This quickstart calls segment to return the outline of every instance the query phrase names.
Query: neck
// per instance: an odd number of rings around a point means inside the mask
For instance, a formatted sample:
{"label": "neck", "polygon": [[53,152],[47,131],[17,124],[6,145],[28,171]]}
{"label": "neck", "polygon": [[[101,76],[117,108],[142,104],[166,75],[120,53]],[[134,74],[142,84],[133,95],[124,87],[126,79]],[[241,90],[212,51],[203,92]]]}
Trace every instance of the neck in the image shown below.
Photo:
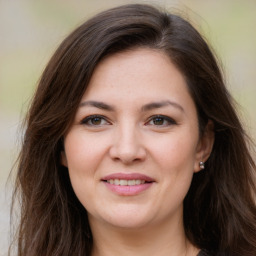
{"label": "neck", "polygon": [[199,250],[192,245],[186,238],[184,231],[182,219],[178,222],[174,223],[170,226],[165,223],[159,224],[156,226],[149,226],[132,229],[126,229],[102,224],[100,225],[94,225],[93,221],[91,222],[91,226],[93,237],[93,249],[92,256],[120,256],[118,255],[126,256],[130,255],[137,256],[151,256],[155,255],[162,256],[196,256]]}

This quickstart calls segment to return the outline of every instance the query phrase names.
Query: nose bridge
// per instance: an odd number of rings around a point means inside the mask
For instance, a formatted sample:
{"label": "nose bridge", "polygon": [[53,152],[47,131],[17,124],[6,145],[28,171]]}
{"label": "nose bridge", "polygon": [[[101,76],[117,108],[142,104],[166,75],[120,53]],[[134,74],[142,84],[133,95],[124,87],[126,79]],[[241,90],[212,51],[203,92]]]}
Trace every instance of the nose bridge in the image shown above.
{"label": "nose bridge", "polygon": [[113,143],[111,149],[111,155],[115,160],[119,160],[125,163],[129,163],[134,161],[137,160],[143,160],[145,157],[146,153],[141,136],[140,131],[140,129],[136,123],[128,120],[124,120],[126,121],[120,123],[116,128]]}
{"label": "nose bridge", "polygon": [[135,125],[130,122],[128,123],[127,121],[127,124],[121,125],[120,124],[118,136],[119,138],[118,143],[118,147],[123,151],[134,151],[139,143],[137,136],[138,131],[136,129]]}

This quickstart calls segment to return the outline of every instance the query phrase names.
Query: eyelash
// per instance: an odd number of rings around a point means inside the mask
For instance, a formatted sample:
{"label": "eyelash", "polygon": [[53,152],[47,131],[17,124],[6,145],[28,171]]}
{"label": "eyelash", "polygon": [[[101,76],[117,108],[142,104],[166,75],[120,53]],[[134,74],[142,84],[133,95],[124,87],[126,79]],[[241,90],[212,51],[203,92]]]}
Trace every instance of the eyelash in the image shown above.
{"label": "eyelash", "polygon": [[[149,125],[166,127],[168,126],[177,124],[176,121],[171,118],[167,116],[161,115],[153,115],[155,116],[151,116],[146,123],[146,125]],[[98,126],[105,125],[105,124],[109,125],[111,124],[107,119],[105,116],[99,115],[91,115],[85,118],[81,121],[81,124],[89,126]],[[103,121],[107,123],[101,124],[94,124],[92,123],[93,119],[95,119],[94,122],[97,118],[98,120],[98,121],[102,122]],[[164,123],[160,124],[154,124],[156,123],[150,124],[150,122],[158,121],[156,120],[158,119],[162,122]]]}
{"label": "eyelash", "polygon": [[156,124],[151,124],[155,126],[159,126],[166,127],[171,125],[175,125],[178,123],[175,120],[167,116],[161,115],[154,115],[153,117],[152,115],[146,123],[147,125],[151,125],[150,123],[152,120],[153,122],[157,120],[155,119],[159,119],[163,121],[163,122],[167,122],[167,124],[162,124],[158,125]]}
{"label": "eyelash", "polygon": [[81,124],[89,126],[100,126],[103,124],[95,124],[91,123],[93,119],[99,119],[100,121],[104,120],[109,126],[110,122],[107,119],[107,118],[101,115],[91,115],[85,118],[81,121]]}

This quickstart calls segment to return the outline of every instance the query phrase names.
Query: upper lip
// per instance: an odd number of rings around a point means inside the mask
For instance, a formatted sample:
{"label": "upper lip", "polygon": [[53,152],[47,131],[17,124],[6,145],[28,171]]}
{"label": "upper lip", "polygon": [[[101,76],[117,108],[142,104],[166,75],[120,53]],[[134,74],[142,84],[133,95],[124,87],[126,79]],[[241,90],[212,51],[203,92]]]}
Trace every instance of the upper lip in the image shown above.
{"label": "upper lip", "polygon": [[114,173],[109,175],[108,175],[102,178],[102,180],[118,179],[129,180],[145,180],[147,182],[153,182],[154,180],[154,179],[146,175],[138,173]]}

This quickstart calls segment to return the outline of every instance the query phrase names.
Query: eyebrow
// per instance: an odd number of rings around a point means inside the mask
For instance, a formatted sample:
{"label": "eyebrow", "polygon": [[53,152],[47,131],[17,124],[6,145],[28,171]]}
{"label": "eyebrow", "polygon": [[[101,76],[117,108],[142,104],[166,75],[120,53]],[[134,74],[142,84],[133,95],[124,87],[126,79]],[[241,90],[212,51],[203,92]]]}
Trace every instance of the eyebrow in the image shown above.
{"label": "eyebrow", "polygon": [[[171,105],[172,106],[184,112],[184,110],[182,106],[175,102],[174,102],[167,100],[166,101],[154,102],[146,104],[143,106],[142,106],[141,110],[144,112],[160,108]],[[110,111],[114,111],[115,109],[115,107],[111,105],[107,104],[103,102],[95,101],[85,101],[81,103],[80,103],[79,107],[89,106],[98,108],[103,110]]]}
{"label": "eyebrow", "polygon": [[85,101],[81,103],[80,103],[79,107],[89,106],[98,108],[104,110],[110,111],[114,111],[115,109],[114,107],[108,104],[102,102],[96,101]]}
{"label": "eyebrow", "polygon": [[172,106],[182,111],[183,113],[184,111],[184,110],[182,106],[175,102],[174,102],[167,100],[165,101],[157,102],[153,102],[145,105],[143,106],[142,107],[142,111],[146,112],[147,111],[151,111],[149,110],[160,108],[171,105]]}

